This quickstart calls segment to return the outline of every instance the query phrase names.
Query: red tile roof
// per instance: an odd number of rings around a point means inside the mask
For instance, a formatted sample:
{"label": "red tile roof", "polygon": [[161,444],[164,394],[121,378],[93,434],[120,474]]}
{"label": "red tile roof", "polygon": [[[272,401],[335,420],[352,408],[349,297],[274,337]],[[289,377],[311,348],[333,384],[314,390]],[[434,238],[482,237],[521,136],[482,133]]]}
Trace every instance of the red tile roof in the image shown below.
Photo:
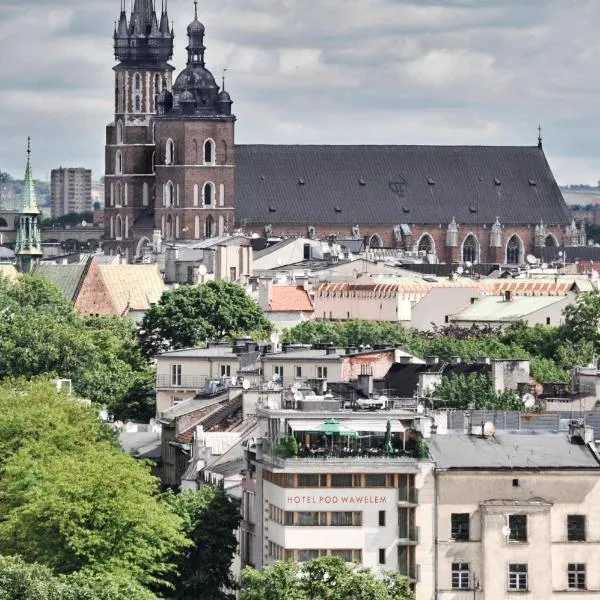
{"label": "red tile roof", "polygon": [[313,312],[314,308],[310,298],[306,290],[301,286],[296,286],[274,285],[271,291],[271,295],[269,303],[269,310],[272,312]]}

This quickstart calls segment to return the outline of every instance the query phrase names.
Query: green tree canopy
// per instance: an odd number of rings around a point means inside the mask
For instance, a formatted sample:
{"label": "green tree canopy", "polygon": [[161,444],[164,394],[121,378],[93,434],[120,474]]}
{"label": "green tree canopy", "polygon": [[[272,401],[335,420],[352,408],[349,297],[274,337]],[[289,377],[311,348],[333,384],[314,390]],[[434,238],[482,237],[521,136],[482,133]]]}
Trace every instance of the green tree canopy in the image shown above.
{"label": "green tree canopy", "polygon": [[345,563],[342,559],[335,557],[324,557],[298,564],[289,561],[276,563],[260,572],[247,567],[242,573],[240,600],[337,600],[403,600],[414,600],[414,594],[410,591],[409,581],[398,573],[390,573],[378,580],[371,570]]}
{"label": "green tree canopy", "polygon": [[146,355],[153,356],[168,349],[192,347],[211,338],[220,338],[228,336],[252,334],[265,335],[272,329],[257,303],[248,296],[243,287],[226,281],[214,281],[198,286],[184,286],[164,293],[159,303],[150,308],[143,320],[140,332],[140,338]]}
{"label": "green tree canopy", "polygon": [[194,544],[181,554],[177,562],[178,574],[171,579],[175,592],[169,595],[174,600],[230,600],[236,597],[232,591],[236,586],[231,574],[231,566],[237,546],[236,532],[241,519],[239,507],[229,499],[221,487],[204,485],[199,492],[187,491],[169,497],[169,501],[175,511],[184,522],[184,531]]}

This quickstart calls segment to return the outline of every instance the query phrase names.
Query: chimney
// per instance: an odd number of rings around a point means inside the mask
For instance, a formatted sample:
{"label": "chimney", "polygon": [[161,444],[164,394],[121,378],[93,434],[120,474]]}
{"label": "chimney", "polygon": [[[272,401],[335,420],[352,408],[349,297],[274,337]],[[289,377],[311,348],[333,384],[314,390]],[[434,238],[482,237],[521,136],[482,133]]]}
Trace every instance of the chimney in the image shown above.
{"label": "chimney", "polygon": [[512,290],[505,290],[504,295],[504,300],[507,302],[511,302],[513,299],[513,294]]}
{"label": "chimney", "polygon": [[373,392],[373,386],[374,378],[372,374],[360,374],[358,377],[358,388],[366,397],[370,397]]}
{"label": "chimney", "polygon": [[327,346],[326,350],[326,354],[329,355],[335,355],[337,352],[337,350],[335,346],[329,345],[331,346]]}
{"label": "chimney", "polygon": [[476,303],[479,299],[478,297],[471,297],[471,299],[470,300],[472,305]]}
{"label": "chimney", "polygon": [[453,365],[457,365],[461,364],[462,361],[460,356],[452,356],[450,359],[450,364]]}
{"label": "chimney", "polygon": [[410,356],[400,356],[399,359],[399,364],[404,365],[412,364],[412,357]]}
{"label": "chimney", "polygon": [[439,357],[437,356],[427,356],[426,358],[425,356],[426,365],[429,366],[433,366],[439,364]]}
{"label": "chimney", "polygon": [[491,363],[491,361],[489,357],[477,357],[476,362],[476,364],[483,365],[490,365]]}

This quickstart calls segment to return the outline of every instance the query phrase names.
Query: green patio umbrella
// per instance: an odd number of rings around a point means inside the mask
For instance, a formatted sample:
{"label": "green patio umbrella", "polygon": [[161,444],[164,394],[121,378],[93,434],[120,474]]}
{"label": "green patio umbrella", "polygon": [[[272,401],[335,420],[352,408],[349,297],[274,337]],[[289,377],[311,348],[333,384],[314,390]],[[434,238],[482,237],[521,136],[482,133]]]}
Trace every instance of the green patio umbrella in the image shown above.
{"label": "green patio umbrella", "polygon": [[391,427],[392,429],[391,421],[387,421],[384,447],[384,451],[388,454],[393,454],[392,438],[392,434]]}
{"label": "green patio umbrella", "polygon": [[309,433],[318,433],[328,435],[335,435],[352,437],[357,436],[357,432],[354,430],[347,427],[341,423],[337,420],[333,419],[329,419],[318,425]]}

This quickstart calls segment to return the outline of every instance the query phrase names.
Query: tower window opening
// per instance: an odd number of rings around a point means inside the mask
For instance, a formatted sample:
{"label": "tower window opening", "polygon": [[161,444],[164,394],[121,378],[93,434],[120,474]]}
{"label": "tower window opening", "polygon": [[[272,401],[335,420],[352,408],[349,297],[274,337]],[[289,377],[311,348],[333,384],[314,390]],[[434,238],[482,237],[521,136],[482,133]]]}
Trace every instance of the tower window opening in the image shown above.
{"label": "tower window opening", "polygon": [[[206,183],[203,190],[203,202],[204,206],[212,206],[213,200],[213,187],[211,183]],[[211,236],[206,236],[209,237]]]}
{"label": "tower window opening", "polygon": [[213,140],[207,140],[204,145],[204,164],[213,164],[215,159],[214,144]]}

